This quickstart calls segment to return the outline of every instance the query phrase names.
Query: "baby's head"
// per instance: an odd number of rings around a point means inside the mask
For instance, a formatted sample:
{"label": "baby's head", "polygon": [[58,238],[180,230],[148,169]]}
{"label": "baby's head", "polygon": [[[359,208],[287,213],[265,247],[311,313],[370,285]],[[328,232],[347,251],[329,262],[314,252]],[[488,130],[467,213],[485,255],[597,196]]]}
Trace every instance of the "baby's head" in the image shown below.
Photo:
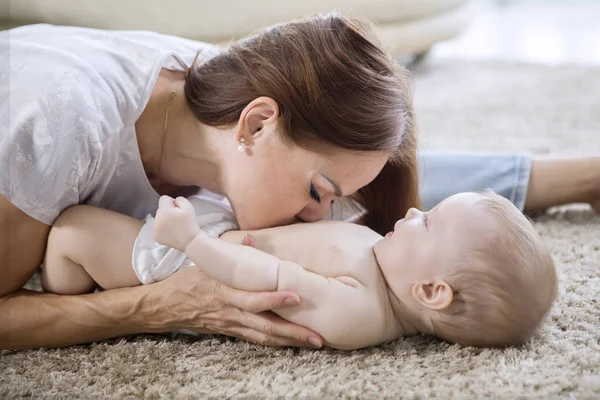
{"label": "baby's head", "polygon": [[396,223],[394,231],[375,245],[375,254],[388,284],[395,296],[392,300],[397,317],[402,324],[408,324],[420,332],[433,335],[449,342],[477,346],[503,346],[523,343],[531,337],[552,305],[557,293],[557,280],[555,266],[551,256],[527,218],[505,198],[489,191],[481,193],[463,193],[450,197],[427,213],[413,209],[409,210],[404,218]]}

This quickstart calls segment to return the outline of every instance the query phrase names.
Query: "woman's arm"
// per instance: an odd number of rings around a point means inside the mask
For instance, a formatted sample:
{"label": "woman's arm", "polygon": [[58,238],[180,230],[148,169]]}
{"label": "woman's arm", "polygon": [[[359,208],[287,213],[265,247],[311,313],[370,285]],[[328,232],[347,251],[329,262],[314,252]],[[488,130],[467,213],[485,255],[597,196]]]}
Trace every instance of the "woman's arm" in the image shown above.
{"label": "woman's arm", "polygon": [[[21,288],[30,278],[41,263],[44,253],[50,227],[30,217],[7,200],[4,196],[0,195],[0,278],[0,296],[4,296]],[[5,320],[1,317],[0,322]]]}
{"label": "woman's arm", "polygon": [[101,340],[129,334],[162,332],[181,329],[187,329],[202,333],[218,333],[241,338],[265,345],[280,346],[314,347],[308,340],[310,336],[322,344],[322,338],[313,331],[283,320],[266,311],[285,308],[298,303],[297,295],[288,291],[250,293],[230,288],[210,278],[200,268],[188,268],[156,284],[75,296],[64,296],[19,290],[41,263],[49,227],[42,226],[12,205],[7,199],[0,197],[0,276],[5,277],[0,283],[0,349],[17,349],[65,346]]}
{"label": "woman's arm", "polygon": [[87,295],[73,296],[64,296],[21,290],[0,298],[0,320],[8,322],[0,324],[0,349],[21,349],[45,347],[58,347],[84,343],[137,333],[168,331],[167,324],[155,312],[161,311],[157,306],[160,301],[157,293],[153,293],[144,287],[111,291]]}
{"label": "woman's arm", "polygon": [[[131,288],[111,290],[87,295],[63,296],[22,290],[0,298],[0,320],[9,322],[0,324],[0,349],[22,349],[46,347],[59,347],[96,341],[138,333],[156,333],[184,329],[201,333],[224,334],[268,346],[319,347],[323,341],[320,335],[311,330],[288,322],[268,312],[289,307],[285,302],[295,295],[289,291],[249,293],[229,288],[210,278],[198,268],[188,268],[159,283]],[[314,338],[319,346],[310,343],[308,338]]]}
{"label": "woman's arm", "polygon": [[[84,297],[67,297],[44,294],[20,289],[32,275],[41,263],[50,227],[30,217],[10,203],[5,197],[0,196],[0,274],[3,278],[0,282],[0,348],[7,349],[60,346],[107,338],[137,332],[145,331],[144,322],[144,308],[139,303],[144,303],[144,293],[120,293],[102,294]],[[137,309],[141,311],[140,315],[133,315],[130,310]]]}

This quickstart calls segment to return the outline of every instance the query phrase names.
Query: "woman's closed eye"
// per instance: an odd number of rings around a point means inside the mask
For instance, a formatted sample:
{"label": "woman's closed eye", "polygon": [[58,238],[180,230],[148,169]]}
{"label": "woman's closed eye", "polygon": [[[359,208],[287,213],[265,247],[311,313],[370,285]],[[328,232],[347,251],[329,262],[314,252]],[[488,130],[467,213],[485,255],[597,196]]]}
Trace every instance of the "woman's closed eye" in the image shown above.
{"label": "woman's closed eye", "polygon": [[309,193],[312,199],[318,203],[320,204],[321,202],[321,196],[317,190],[314,184],[311,181],[309,189]]}

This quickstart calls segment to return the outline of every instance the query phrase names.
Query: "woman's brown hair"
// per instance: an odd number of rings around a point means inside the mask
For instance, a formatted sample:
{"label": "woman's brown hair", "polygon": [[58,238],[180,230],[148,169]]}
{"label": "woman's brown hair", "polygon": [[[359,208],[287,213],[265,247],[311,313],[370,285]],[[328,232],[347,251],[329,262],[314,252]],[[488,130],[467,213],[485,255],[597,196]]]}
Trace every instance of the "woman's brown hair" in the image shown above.
{"label": "woman's brown hair", "polygon": [[192,111],[201,122],[213,126],[226,126],[237,122],[243,109],[255,98],[263,96],[270,97],[279,104],[281,136],[295,144],[317,152],[327,147],[339,148],[351,151],[385,151],[390,159],[376,179],[352,195],[365,210],[363,221],[370,228],[382,234],[391,230],[395,222],[404,215],[408,208],[419,205],[416,159],[416,136],[409,76],[383,49],[374,36],[372,28],[367,24],[332,13],[277,25],[258,34],[234,43],[217,56],[202,64],[194,63],[187,76],[185,89],[186,99]]}

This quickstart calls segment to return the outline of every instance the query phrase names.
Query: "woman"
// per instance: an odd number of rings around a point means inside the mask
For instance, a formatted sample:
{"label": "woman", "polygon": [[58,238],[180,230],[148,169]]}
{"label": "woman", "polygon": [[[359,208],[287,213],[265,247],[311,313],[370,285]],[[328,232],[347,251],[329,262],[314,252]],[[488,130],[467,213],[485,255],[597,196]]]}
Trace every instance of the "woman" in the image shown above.
{"label": "woman", "polygon": [[[58,296],[19,290],[42,262],[48,231],[59,213],[74,204],[88,204],[116,211],[139,219],[155,211],[159,194],[180,195],[198,186],[227,196],[243,230],[322,219],[337,196],[352,196],[365,210],[363,222],[379,232],[387,231],[392,221],[418,202],[415,145],[411,100],[406,80],[362,26],[333,14],[278,26],[238,43],[225,51],[192,41],[143,32],[107,32],[87,29],[32,26],[2,33],[0,57],[10,59],[1,63],[0,124],[0,227],[0,297],[0,333],[0,347],[12,349],[62,346],[136,333],[184,329],[235,336],[267,345],[320,346],[323,338],[308,329],[285,322],[267,311],[299,303],[298,296],[291,292],[255,293],[236,291],[207,278],[199,268],[184,270],[159,283],[80,296]],[[485,157],[470,157],[478,165],[496,161],[497,169],[483,182],[530,210],[560,203],[583,200],[592,195],[590,165],[598,160],[531,163],[527,156]],[[426,176],[449,166],[458,172],[465,159],[436,155],[422,157]],[[495,187],[493,177],[515,175]],[[425,198],[428,203],[448,193],[440,191]],[[566,188],[550,197],[553,186]],[[577,182],[567,179],[581,171]]]}

